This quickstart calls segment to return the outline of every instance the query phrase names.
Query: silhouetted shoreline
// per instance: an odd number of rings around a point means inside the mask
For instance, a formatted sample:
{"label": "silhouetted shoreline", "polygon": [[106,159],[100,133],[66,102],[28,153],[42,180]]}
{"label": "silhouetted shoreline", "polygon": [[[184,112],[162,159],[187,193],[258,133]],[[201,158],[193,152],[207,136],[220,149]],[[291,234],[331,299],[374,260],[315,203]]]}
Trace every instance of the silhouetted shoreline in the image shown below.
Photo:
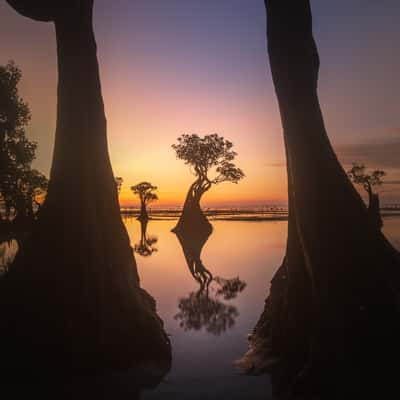
{"label": "silhouetted shoreline", "polygon": [[[286,208],[274,208],[262,210],[258,209],[205,209],[204,214],[208,217],[210,221],[237,221],[250,222],[279,221],[288,221],[288,212]],[[152,220],[175,220],[179,218],[182,210],[178,209],[163,209],[149,210],[149,218]],[[400,217],[400,208],[392,207],[385,207],[381,209],[382,218],[395,217]],[[121,215],[125,218],[137,218],[140,214],[140,209],[131,208],[129,209],[121,209]]]}

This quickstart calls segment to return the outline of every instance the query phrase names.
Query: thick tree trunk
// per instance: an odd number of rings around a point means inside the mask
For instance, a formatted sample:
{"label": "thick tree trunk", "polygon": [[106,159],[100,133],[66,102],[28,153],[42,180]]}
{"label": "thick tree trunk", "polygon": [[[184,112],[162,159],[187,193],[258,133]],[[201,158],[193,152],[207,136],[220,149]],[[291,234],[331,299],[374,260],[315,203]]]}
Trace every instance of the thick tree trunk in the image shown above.
{"label": "thick tree trunk", "polygon": [[198,180],[192,184],[188,192],[183,208],[182,213],[176,226],[173,230],[174,233],[181,232],[198,232],[208,234],[212,233],[212,226],[203,212],[200,205],[200,202],[203,195],[208,189],[204,190],[202,187],[202,181]]}
{"label": "thick tree trunk", "polygon": [[[383,390],[393,381],[388,359],[398,357],[399,316],[397,307],[399,288],[399,255],[370,220],[365,206],[338,161],[327,136],[317,95],[319,59],[312,33],[312,24],[309,0],[266,0],[268,31],[268,44],[272,73],[279,104],[284,132],[288,167],[290,215],[287,256],[285,261],[290,283],[271,288],[271,293],[278,291],[282,295],[271,297],[267,304],[274,302],[274,298],[283,299],[282,312],[284,316],[277,324],[287,335],[278,335],[280,346],[271,343],[281,362],[273,375],[278,394],[287,394],[295,387],[309,396],[314,392],[321,396],[336,396],[335,391],[357,394],[373,389],[363,387],[366,377],[373,378],[374,387]],[[302,338],[302,349],[294,362],[287,357],[294,339],[287,342],[280,338],[289,336]],[[292,325],[290,316],[296,308],[300,315],[298,323]],[[297,305],[292,302],[298,295],[303,300]],[[271,318],[267,309],[263,318]],[[280,309],[271,304],[270,309]]]}
{"label": "thick tree trunk", "polygon": [[170,358],[170,344],[156,313],[154,300],[140,288],[136,264],[126,230],[121,220],[115,183],[108,154],[104,108],[101,92],[95,40],[92,25],[92,0],[80,1],[76,13],[67,12],[55,20],[57,40],[59,77],[56,139],[48,193],[31,239],[19,255],[10,273],[2,284],[4,301],[12,312],[8,313],[7,330],[17,348],[11,345],[9,357],[12,368],[37,368],[36,362],[53,367],[57,365],[72,369],[99,369],[132,367],[144,361],[164,362],[160,374],[167,371]]}

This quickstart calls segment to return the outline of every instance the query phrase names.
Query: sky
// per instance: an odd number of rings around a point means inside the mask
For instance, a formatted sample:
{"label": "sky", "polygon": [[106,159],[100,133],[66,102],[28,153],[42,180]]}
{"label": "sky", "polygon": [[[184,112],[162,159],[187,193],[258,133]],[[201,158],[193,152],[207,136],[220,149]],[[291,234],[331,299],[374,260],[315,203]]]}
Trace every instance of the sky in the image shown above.
{"label": "sky", "polygon": [[[264,0],[96,0],[94,18],[104,99],[108,124],[109,147],[114,174],[124,178],[121,205],[136,205],[137,201],[128,188],[146,179],[159,187],[159,206],[176,206],[182,204],[193,177],[185,164],[176,158],[171,146],[182,133],[206,134],[217,133],[232,141],[238,154],[237,163],[245,172],[246,178],[238,184],[225,183],[213,188],[204,197],[203,206],[234,206],[283,205],[287,202],[285,162],[281,123],[267,58]],[[319,93],[329,136],[345,168],[353,162],[362,162],[372,168],[384,168],[387,172],[386,183],[380,190],[383,204],[400,202],[400,81],[397,74],[400,69],[400,53],[397,46],[400,41],[400,2],[396,0],[313,0],[312,4],[314,19],[314,31],[321,58]],[[0,0],[0,65],[12,59],[23,71],[20,92],[33,112],[27,135],[38,143],[37,159],[34,166],[45,173],[49,172],[55,133],[57,72],[54,28],[52,24],[32,21],[16,14],[5,1]]]}

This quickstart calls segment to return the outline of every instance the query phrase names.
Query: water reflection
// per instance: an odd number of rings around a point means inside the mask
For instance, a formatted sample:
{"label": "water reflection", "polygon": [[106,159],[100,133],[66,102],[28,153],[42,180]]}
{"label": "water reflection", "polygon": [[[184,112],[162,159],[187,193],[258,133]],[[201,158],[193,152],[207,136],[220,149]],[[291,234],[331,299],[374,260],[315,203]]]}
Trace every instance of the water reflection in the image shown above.
{"label": "water reflection", "polygon": [[18,243],[15,239],[11,239],[0,243],[0,276],[6,273],[14,260],[19,248]]}
{"label": "water reflection", "polygon": [[179,311],[174,317],[185,331],[192,330],[200,330],[204,328],[208,333],[218,336],[234,326],[239,313],[236,306],[226,303],[222,300],[229,301],[236,298],[238,294],[245,289],[246,283],[242,281],[238,277],[231,279],[227,279],[220,277],[213,277],[212,273],[206,268],[201,259],[201,253],[204,246],[211,234],[207,232],[178,232],[177,236],[183,250],[187,265],[191,274],[199,285],[199,290],[190,293],[188,297],[180,298],[178,305]]}
{"label": "water reflection", "polygon": [[142,219],[140,221],[141,226],[141,230],[140,241],[134,245],[134,251],[138,254],[144,257],[150,257],[153,253],[159,250],[154,246],[158,241],[157,237],[153,235],[148,235],[147,232],[148,220]]}

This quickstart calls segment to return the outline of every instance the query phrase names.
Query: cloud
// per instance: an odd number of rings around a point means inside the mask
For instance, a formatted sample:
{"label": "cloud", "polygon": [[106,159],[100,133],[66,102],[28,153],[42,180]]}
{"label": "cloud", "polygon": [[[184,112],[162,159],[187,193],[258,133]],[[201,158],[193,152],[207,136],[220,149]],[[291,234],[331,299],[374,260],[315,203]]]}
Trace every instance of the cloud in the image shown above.
{"label": "cloud", "polygon": [[349,165],[354,162],[362,163],[371,168],[396,169],[400,169],[400,128],[392,129],[386,131],[384,137],[368,141],[364,143],[358,143],[335,146],[336,152],[341,162],[345,165]]}
{"label": "cloud", "polygon": [[[394,169],[400,169],[400,127],[393,127],[385,130],[381,136],[358,143],[340,144],[334,146],[336,154],[343,165],[348,166],[354,163],[360,163],[365,164],[367,168]],[[264,165],[271,168],[286,168],[286,161],[274,161],[276,162],[266,163]],[[393,180],[385,183],[395,185],[400,184],[400,180]]]}
{"label": "cloud", "polygon": [[400,180],[385,180],[384,183],[386,185],[400,185]]}
{"label": "cloud", "polygon": [[286,167],[286,162],[281,161],[281,162],[268,163],[264,164],[268,167],[281,168]]}
{"label": "cloud", "polygon": [[400,127],[390,127],[385,130],[385,133],[390,137],[400,137]]}

